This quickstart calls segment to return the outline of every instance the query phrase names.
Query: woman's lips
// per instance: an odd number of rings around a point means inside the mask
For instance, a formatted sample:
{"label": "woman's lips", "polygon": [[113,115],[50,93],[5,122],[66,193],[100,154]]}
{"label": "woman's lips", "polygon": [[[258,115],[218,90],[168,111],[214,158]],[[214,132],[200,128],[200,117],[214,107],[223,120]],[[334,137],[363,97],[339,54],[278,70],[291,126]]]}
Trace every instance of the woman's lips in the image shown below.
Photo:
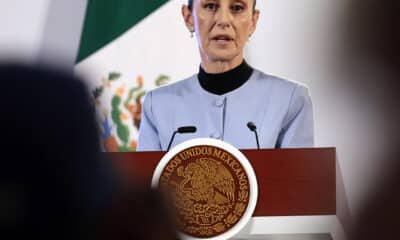
{"label": "woman's lips", "polygon": [[212,36],[212,41],[214,41],[218,43],[225,43],[223,44],[231,42],[234,39],[228,35],[217,35],[213,37]]}
{"label": "woman's lips", "polygon": [[213,36],[212,39],[215,40],[230,40],[234,39],[229,35],[225,34],[220,34]]}
{"label": "woman's lips", "polygon": [[213,40],[214,42],[221,43],[228,43],[232,41],[230,40]]}

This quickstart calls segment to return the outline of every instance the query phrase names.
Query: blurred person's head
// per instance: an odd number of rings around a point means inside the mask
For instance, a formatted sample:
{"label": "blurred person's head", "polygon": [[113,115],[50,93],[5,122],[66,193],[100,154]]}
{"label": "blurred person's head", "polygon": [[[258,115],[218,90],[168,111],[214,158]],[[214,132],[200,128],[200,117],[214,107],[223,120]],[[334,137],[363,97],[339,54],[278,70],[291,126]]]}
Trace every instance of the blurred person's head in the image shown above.
{"label": "blurred person's head", "polygon": [[343,29],[341,46],[342,52],[339,65],[342,66],[341,70],[346,73],[340,82],[346,85],[352,92],[355,97],[359,97],[369,109],[370,115],[381,119],[380,123],[381,132],[387,134],[386,143],[379,142],[383,147],[394,148],[393,144],[397,144],[400,128],[399,124],[397,124],[400,119],[400,107],[397,95],[400,84],[398,80],[400,71],[400,14],[398,14],[400,7],[400,1],[392,0],[377,1],[373,0],[349,0],[342,23]]}
{"label": "blurred person's head", "polygon": [[397,239],[399,234],[395,231],[400,227],[400,222],[396,219],[400,213],[400,195],[398,188],[400,181],[400,165],[399,161],[400,153],[398,149],[400,132],[400,106],[398,96],[400,68],[400,13],[400,2],[395,0],[376,1],[372,0],[352,0],[348,2],[346,14],[344,20],[343,48],[345,53],[342,64],[347,66],[348,73],[342,81],[351,88],[355,97],[359,97],[368,109],[370,116],[380,120],[377,127],[384,135],[384,142],[376,140],[376,149],[380,149],[379,154],[372,153],[370,149],[359,149],[372,155],[377,166],[382,166],[382,170],[378,172],[375,183],[370,185],[370,191],[362,205],[361,210],[356,213],[354,230],[350,239]]}
{"label": "blurred person's head", "polygon": [[2,113],[0,131],[2,140],[1,151],[2,157],[0,194],[1,226],[5,231],[11,233],[17,238],[21,234],[28,234],[32,237],[66,239],[89,238],[93,231],[88,229],[93,227],[96,216],[105,205],[110,202],[113,189],[113,179],[106,162],[100,160],[100,151],[93,109],[90,103],[88,94],[82,82],[66,74],[32,68],[11,65],[0,66],[0,75],[2,79],[2,92],[0,96],[0,108]]}
{"label": "blurred person's head", "polygon": [[345,35],[346,43],[347,47],[346,50],[350,50],[350,53],[360,58],[366,58],[378,64],[383,64],[396,69],[400,71],[399,67],[400,63],[400,17],[399,13],[400,7],[400,2],[395,0],[386,0],[382,1],[368,0],[350,0],[348,4],[345,21],[346,28]]}
{"label": "blurred person's head", "polygon": [[2,165],[0,169],[0,225],[3,235],[7,233],[17,239],[27,234],[31,237],[43,239],[111,239],[118,235],[118,239],[176,239],[176,232],[165,206],[157,194],[151,191],[145,192],[136,190],[133,186],[123,187],[112,172],[111,160],[104,158],[99,145],[98,132],[93,105],[83,83],[70,75],[37,68],[12,65],[0,65],[0,76],[3,81],[2,87],[3,91],[0,95],[0,107],[2,114],[0,122]]}

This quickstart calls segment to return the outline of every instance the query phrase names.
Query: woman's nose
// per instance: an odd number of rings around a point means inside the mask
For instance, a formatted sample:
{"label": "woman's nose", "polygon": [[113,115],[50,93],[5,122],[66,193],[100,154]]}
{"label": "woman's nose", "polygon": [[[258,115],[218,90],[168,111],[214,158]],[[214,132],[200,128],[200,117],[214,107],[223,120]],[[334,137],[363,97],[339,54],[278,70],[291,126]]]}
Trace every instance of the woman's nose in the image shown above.
{"label": "woman's nose", "polygon": [[230,27],[231,23],[231,17],[229,9],[220,8],[217,12],[215,16],[216,20],[216,25],[223,28]]}

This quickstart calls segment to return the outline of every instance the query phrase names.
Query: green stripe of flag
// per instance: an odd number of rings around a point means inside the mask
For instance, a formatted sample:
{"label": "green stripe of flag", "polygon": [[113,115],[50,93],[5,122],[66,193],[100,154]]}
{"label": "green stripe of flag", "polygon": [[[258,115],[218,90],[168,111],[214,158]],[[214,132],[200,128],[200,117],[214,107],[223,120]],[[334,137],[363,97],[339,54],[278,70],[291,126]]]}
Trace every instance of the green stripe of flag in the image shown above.
{"label": "green stripe of flag", "polygon": [[77,61],[78,62],[87,57],[122,34],[166,2],[168,0],[144,0],[140,1],[136,0],[89,0],[83,29]]}

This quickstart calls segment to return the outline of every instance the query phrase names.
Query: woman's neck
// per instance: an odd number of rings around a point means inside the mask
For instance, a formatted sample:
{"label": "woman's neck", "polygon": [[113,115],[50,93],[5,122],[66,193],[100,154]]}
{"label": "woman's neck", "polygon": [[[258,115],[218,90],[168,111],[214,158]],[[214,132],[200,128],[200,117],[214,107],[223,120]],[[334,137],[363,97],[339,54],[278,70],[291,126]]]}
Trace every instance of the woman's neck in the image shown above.
{"label": "woman's neck", "polygon": [[205,72],[213,74],[223,73],[233,69],[239,66],[243,61],[244,60],[242,55],[238,56],[237,56],[232,59],[227,61],[221,60],[211,60],[206,56],[201,56],[202,61],[201,62],[201,66],[204,70]]}
{"label": "woman's neck", "polygon": [[215,74],[207,73],[201,66],[199,69],[198,77],[201,87],[205,90],[209,92],[214,94],[221,95],[232,91],[242,86],[246,82],[247,82],[253,72],[253,70],[244,60],[240,65],[230,70],[223,73],[219,73]]}

